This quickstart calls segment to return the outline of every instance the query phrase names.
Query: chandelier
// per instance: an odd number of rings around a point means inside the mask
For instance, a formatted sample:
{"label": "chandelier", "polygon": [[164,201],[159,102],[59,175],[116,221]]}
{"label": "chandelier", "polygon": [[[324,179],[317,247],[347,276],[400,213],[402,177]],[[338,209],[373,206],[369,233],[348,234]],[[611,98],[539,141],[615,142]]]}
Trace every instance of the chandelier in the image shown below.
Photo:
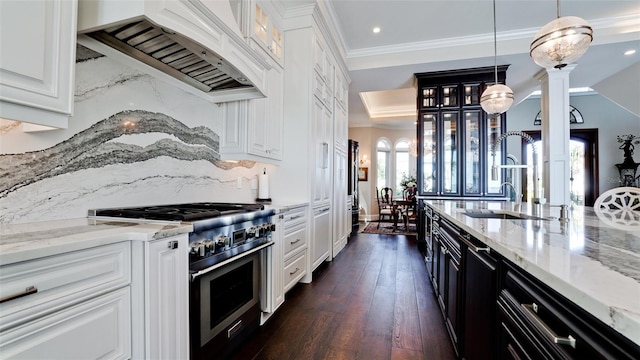
{"label": "chandelier", "polygon": [[482,94],[480,99],[481,105],[484,111],[493,116],[496,116],[507,111],[513,103],[514,97],[513,91],[507,86],[498,83],[497,68],[497,51],[496,18],[496,10],[495,0],[493,0],[494,45],[494,56],[495,66],[494,70],[495,80],[494,85],[488,86]]}
{"label": "chandelier", "polygon": [[540,29],[530,46],[530,55],[536,64],[545,68],[552,68],[561,69],[570,63],[574,62],[582,56],[587,50],[593,38],[593,32],[587,21],[579,17],[573,16],[560,17],[560,7],[559,0],[557,0],[557,18],[550,22]]}

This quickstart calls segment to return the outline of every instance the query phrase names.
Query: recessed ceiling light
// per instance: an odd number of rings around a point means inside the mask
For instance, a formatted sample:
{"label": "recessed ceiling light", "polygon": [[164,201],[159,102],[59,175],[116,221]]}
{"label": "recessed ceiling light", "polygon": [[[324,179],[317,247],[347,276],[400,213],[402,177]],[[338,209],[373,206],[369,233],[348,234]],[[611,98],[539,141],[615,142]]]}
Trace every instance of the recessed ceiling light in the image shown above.
{"label": "recessed ceiling light", "polygon": [[374,31],[372,32],[376,34],[379,33],[381,31],[380,27],[374,27],[372,31]]}
{"label": "recessed ceiling light", "polygon": [[624,55],[627,55],[628,56],[636,53],[636,50],[632,49],[633,50],[629,50],[624,53]]}

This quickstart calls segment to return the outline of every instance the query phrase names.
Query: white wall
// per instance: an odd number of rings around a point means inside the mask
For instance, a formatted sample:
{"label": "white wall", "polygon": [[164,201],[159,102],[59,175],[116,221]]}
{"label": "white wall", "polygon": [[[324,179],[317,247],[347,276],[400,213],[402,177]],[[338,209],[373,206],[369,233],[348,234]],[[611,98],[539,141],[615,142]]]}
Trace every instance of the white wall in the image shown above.
{"label": "white wall", "polygon": [[[23,132],[21,126],[5,121],[0,124],[0,224],[86,217],[88,209],[96,208],[206,201],[252,202],[256,196],[256,190],[251,189],[251,181],[265,167],[273,171],[272,166],[247,161],[236,163],[219,161],[218,149],[222,123],[220,107],[120,64],[106,57],[101,57],[76,64],[75,110],[67,129],[28,133]],[[123,127],[126,121],[147,126],[129,130]],[[238,178],[242,184],[238,189]]]}

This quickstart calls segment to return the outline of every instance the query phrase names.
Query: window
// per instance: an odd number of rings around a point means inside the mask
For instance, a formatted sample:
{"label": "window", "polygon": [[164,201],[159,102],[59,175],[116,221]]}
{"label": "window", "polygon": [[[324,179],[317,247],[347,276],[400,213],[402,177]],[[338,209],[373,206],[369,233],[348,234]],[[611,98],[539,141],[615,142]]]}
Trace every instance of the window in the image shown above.
{"label": "window", "polygon": [[377,171],[376,182],[376,186],[380,189],[391,185],[390,172],[390,161],[391,147],[389,143],[386,139],[382,139],[377,142],[377,148],[376,167]]}
{"label": "window", "polygon": [[384,187],[389,187],[393,188],[395,197],[401,197],[403,188],[400,185],[404,177],[411,176],[415,177],[417,161],[415,156],[410,153],[411,143],[409,139],[399,139],[392,148],[389,139],[378,139],[377,146],[376,169],[377,169],[376,178],[376,186],[379,190]]}

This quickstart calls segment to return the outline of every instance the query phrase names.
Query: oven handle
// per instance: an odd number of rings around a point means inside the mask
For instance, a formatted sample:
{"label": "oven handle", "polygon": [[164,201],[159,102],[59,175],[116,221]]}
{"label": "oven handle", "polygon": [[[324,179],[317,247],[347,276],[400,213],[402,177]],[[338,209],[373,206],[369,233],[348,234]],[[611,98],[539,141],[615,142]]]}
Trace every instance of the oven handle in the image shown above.
{"label": "oven handle", "polygon": [[192,283],[198,277],[228,264],[239,259],[257,252],[262,250],[275,244],[271,241],[261,245],[257,247],[242,253],[234,257],[225,260],[212,266],[194,273],[190,274],[191,279]]}

